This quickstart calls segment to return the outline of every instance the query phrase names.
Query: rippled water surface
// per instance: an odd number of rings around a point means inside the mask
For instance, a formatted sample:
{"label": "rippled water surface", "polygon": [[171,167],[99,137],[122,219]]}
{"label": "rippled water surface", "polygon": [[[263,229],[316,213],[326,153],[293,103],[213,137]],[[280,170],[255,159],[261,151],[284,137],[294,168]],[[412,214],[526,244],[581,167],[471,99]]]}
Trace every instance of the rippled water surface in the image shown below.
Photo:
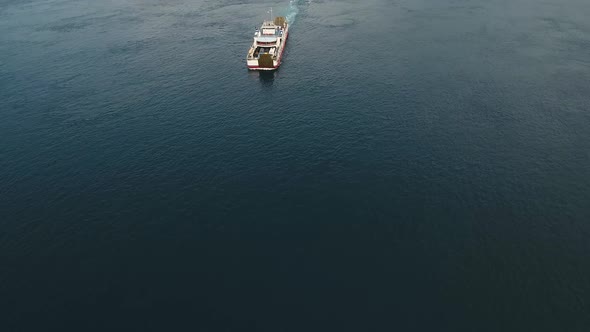
{"label": "rippled water surface", "polygon": [[[362,1],[158,0],[0,0],[0,331],[588,331],[590,327],[590,1],[583,0],[370,0]],[[270,7],[293,22],[283,66],[273,75],[246,72],[244,58],[254,31]]]}

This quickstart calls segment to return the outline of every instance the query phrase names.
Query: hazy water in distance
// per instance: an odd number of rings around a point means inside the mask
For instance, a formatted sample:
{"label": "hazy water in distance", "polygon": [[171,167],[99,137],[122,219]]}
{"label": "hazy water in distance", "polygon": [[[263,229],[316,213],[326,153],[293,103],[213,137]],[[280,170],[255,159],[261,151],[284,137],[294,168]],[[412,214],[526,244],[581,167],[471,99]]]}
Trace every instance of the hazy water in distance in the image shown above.
{"label": "hazy water in distance", "polygon": [[[118,1],[58,0],[0,0],[0,331],[588,331],[590,323],[590,4],[587,0],[438,0],[296,1],[122,0]],[[283,66],[274,74],[248,73],[243,62],[254,31],[270,7],[293,20]]]}

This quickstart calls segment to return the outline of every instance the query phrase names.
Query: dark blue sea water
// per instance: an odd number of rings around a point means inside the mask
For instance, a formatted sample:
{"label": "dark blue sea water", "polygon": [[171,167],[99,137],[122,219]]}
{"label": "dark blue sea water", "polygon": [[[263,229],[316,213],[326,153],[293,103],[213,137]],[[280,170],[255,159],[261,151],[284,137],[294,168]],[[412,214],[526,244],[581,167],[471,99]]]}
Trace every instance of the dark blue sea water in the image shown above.
{"label": "dark blue sea water", "polygon": [[[590,2],[586,0],[323,0],[301,1],[225,0],[0,0],[0,331],[590,331]],[[254,31],[270,6],[293,21],[283,66],[273,75],[248,73],[244,58]]]}

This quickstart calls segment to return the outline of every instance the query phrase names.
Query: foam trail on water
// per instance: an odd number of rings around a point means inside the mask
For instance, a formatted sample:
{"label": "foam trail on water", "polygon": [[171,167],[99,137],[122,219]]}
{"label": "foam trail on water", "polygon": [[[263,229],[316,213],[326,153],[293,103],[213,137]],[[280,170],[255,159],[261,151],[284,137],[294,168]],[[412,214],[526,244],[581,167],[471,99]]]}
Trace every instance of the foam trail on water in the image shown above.
{"label": "foam trail on water", "polygon": [[300,0],[291,0],[289,6],[288,12],[285,16],[288,23],[292,25],[295,21],[297,15],[299,11],[298,4]]}

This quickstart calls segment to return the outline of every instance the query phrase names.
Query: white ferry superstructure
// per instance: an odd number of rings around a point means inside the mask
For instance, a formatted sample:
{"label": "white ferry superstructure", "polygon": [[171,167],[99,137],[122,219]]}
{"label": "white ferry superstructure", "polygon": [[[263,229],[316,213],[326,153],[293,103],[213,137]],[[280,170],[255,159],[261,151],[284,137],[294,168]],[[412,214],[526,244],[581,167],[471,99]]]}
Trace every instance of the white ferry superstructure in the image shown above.
{"label": "white ferry superstructure", "polygon": [[247,66],[249,70],[275,70],[280,66],[288,37],[289,25],[284,17],[277,17],[270,21],[264,21],[260,29],[256,30],[253,43],[247,55]]}

